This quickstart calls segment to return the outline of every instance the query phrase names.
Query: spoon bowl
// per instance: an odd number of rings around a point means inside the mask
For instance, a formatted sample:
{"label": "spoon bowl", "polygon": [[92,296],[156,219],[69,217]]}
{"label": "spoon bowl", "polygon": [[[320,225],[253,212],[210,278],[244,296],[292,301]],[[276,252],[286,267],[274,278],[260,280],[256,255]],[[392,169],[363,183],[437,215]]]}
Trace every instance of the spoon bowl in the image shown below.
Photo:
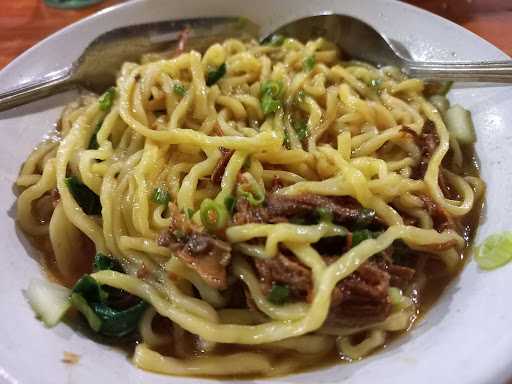
{"label": "spoon bowl", "polygon": [[359,19],[347,15],[333,14],[321,14],[294,20],[279,27],[264,37],[268,39],[273,33],[295,38],[303,42],[312,39],[322,37],[336,44],[350,58],[368,62],[378,66],[392,65],[400,68],[407,76],[433,80],[443,80],[473,82],[489,82],[512,83],[512,61],[451,62],[423,62],[411,60],[406,52],[384,35],[376,30],[370,25]]}
{"label": "spoon bowl", "polygon": [[[34,82],[23,84],[17,88],[0,94],[0,112],[77,86],[99,93],[115,83],[116,75],[123,62],[137,60],[143,54],[168,49],[178,41],[180,32],[189,27],[191,38],[186,45],[188,49],[204,50],[208,46],[222,39],[235,36],[239,38],[258,36],[259,27],[245,18],[233,17],[213,17],[159,22],[129,26],[112,30],[97,37],[71,66],[50,74]],[[354,59],[368,62],[380,66],[392,65],[401,68],[403,72],[412,77],[436,80],[512,83],[512,61],[474,62],[453,62],[449,63],[413,61],[405,57],[388,38],[360,19],[345,15],[333,14],[322,14],[294,20],[267,34],[265,38],[277,34],[296,38],[304,42],[315,38],[322,37],[337,44],[343,53]]]}

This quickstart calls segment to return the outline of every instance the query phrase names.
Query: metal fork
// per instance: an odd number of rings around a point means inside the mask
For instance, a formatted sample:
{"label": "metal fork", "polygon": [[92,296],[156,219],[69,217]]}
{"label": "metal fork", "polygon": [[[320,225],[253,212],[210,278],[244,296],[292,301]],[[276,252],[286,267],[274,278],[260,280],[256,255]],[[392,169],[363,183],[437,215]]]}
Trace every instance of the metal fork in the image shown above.
{"label": "metal fork", "polygon": [[258,37],[259,27],[247,19],[239,17],[212,17],[210,18],[196,18],[148,23],[118,28],[102,34],[90,43],[79,58],[69,67],[53,72],[42,78],[35,81],[22,84],[19,87],[0,94],[0,111],[8,109],[73,88],[80,87],[98,93],[102,92],[115,83],[117,74],[122,64],[127,61],[137,62],[143,54],[153,52],[171,51],[176,48],[179,37],[184,29],[188,28],[189,38],[187,44],[187,50],[194,49],[201,51],[214,43],[229,37]]}

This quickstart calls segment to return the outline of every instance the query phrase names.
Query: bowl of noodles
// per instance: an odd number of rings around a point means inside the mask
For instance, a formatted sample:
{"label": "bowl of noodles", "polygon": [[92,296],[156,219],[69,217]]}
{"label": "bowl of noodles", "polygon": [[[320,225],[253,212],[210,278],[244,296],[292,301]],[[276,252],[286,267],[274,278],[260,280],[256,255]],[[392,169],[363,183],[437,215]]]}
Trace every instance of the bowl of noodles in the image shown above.
{"label": "bowl of noodles", "polygon": [[[47,373],[41,382],[56,382],[71,374],[79,382],[208,382],[209,378],[271,382],[366,382],[378,378],[385,382],[429,381],[498,382],[511,373],[493,360],[512,348],[512,342],[495,343],[509,313],[500,288],[507,279],[507,268],[489,274],[479,273],[470,259],[478,225],[484,234],[507,228],[507,219],[498,220],[508,187],[506,149],[495,145],[511,139],[505,128],[511,120],[508,88],[464,88],[406,77],[399,69],[354,61],[329,40],[317,38],[306,41],[276,35],[264,42],[235,36],[214,43],[200,53],[180,43],[180,50],[147,55],[121,66],[116,83],[101,95],[71,92],[1,114],[0,123],[6,134],[2,165],[5,176],[5,204],[12,219],[4,220],[7,268],[2,273],[2,309],[6,342],[0,349],[7,379],[32,382],[35,374],[21,367],[34,359]],[[259,7],[226,1],[213,6],[201,6],[202,14],[250,15],[255,22],[269,26],[294,18],[328,10],[363,18],[406,46],[413,57],[445,59],[453,54],[460,59],[500,58],[504,54],[449,22],[409,6],[389,1],[304,4],[285,2]],[[0,73],[5,81],[38,76],[31,64],[60,44],[84,46],[101,31],[128,24],[172,18],[198,16],[194,1],[172,7],[165,1],[139,1],[115,7],[63,30],[26,53]],[[489,351],[471,367],[465,367],[475,350]],[[406,26],[392,26],[388,21],[406,12]],[[480,49],[440,39],[447,33]],[[55,63],[47,59],[40,70],[49,71]],[[71,61],[78,50],[56,60]],[[487,200],[485,220],[481,208]],[[406,32],[414,24],[414,36]]]}

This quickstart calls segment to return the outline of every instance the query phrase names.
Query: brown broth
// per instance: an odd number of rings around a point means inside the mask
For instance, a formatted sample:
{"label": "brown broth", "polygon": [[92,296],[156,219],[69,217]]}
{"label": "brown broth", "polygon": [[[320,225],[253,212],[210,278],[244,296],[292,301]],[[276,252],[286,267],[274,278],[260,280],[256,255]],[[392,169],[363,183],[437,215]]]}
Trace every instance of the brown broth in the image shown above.
{"label": "brown broth", "polygon": [[[405,334],[418,322],[425,316],[428,311],[439,299],[445,290],[459,275],[468,259],[472,249],[471,245],[481,218],[481,212],[485,198],[481,198],[474,206],[471,212],[462,218],[459,224],[463,229],[463,235],[468,245],[461,256],[462,261],[453,273],[445,273],[428,279],[421,293],[421,301],[418,306],[416,315],[410,328],[406,331],[389,333],[387,341],[385,345],[375,350],[372,354],[381,351]],[[296,351],[272,350],[265,348],[233,344],[219,344],[215,352],[218,355],[225,355],[244,351],[261,352],[270,357],[274,363],[285,360],[300,360],[300,368],[292,373],[302,373],[346,362],[334,347],[328,354],[307,355],[307,359]],[[69,286],[73,285],[71,281],[66,281],[58,271],[48,237],[28,237],[34,247],[40,251],[39,262],[50,280]],[[473,147],[465,147],[465,156],[468,160],[464,164],[462,171],[463,175],[479,176],[478,163]],[[134,347],[140,340],[137,334],[114,342],[113,348],[121,350],[129,355],[133,353]],[[108,343],[112,340],[93,334],[85,326],[79,322],[74,328],[101,343]],[[255,379],[264,377],[263,375],[242,375],[216,376],[215,379]],[[192,357],[198,354],[193,337],[187,337],[188,344],[186,348]],[[172,344],[158,349],[164,355],[172,354]]]}

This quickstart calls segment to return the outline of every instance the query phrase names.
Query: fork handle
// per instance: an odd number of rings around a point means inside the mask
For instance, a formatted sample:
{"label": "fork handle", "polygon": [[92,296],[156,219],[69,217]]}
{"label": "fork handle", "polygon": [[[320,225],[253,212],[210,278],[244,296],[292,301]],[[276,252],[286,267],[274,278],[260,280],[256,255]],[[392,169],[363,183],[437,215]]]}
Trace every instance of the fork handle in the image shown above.
{"label": "fork handle", "polygon": [[512,83],[512,61],[491,61],[469,62],[454,62],[450,63],[432,62],[416,62],[406,61],[404,66],[405,71],[409,76],[427,79],[444,80],[450,80],[460,82],[485,82],[508,83]]}
{"label": "fork handle", "polygon": [[33,101],[73,88],[76,84],[72,78],[70,69],[65,69],[50,74],[39,80],[32,82],[27,82],[22,84],[18,87],[3,93],[0,93],[0,111],[4,111],[13,107]]}

